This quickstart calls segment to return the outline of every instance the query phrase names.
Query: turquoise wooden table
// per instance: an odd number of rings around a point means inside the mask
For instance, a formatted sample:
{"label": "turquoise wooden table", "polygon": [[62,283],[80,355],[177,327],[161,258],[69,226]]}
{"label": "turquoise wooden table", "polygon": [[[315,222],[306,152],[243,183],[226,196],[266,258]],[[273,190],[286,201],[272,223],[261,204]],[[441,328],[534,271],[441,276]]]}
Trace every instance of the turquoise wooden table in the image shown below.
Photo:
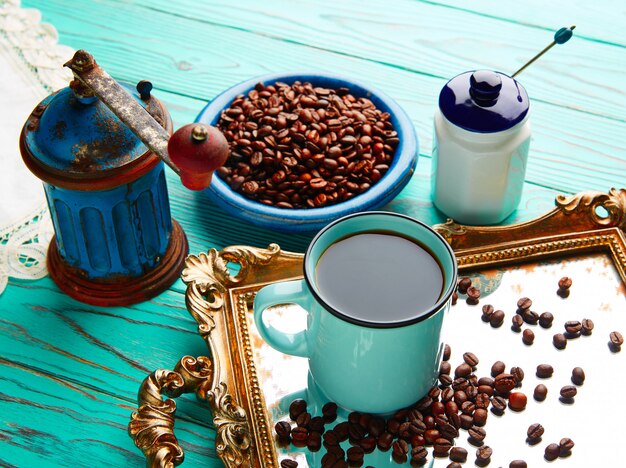
{"label": "turquoise wooden table", "polygon": [[[41,9],[43,20],[57,27],[62,44],[89,50],[115,79],[133,82],[149,78],[155,85],[154,93],[168,106],[177,127],[193,120],[205,103],[229,86],[263,73],[303,69],[334,71],[363,80],[383,89],[407,110],[415,125],[421,145],[417,172],[408,186],[386,209],[406,213],[431,224],[444,221],[429,199],[432,120],[439,90],[449,78],[467,69],[484,68],[512,72],[550,41],[556,28],[577,24],[575,37],[567,44],[556,48],[519,76],[532,100],[533,139],[521,206],[505,223],[532,218],[552,208],[556,194],[623,187],[626,182],[626,44],[626,6],[622,1],[608,0],[592,3],[581,0],[540,1],[384,0],[359,1],[223,0],[23,0],[22,7]],[[171,368],[182,355],[203,355],[207,350],[184,306],[184,286],[180,280],[157,298],[131,307],[105,308],[88,306],[64,296],[49,278],[33,282],[12,280],[0,299],[0,466],[143,466],[143,458],[126,433],[140,381],[155,368]],[[168,180],[173,213],[188,235],[192,254],[237,243],[264,247],[275,241],[287,250],[303,251],[311,236],[277,234],[231,218],[211,204],[203,194],[186,192],[171,171]],[[186,466],[218,466],[210,411],[191,397],[182,397],[177,412],[177,434],[186,453]]]}

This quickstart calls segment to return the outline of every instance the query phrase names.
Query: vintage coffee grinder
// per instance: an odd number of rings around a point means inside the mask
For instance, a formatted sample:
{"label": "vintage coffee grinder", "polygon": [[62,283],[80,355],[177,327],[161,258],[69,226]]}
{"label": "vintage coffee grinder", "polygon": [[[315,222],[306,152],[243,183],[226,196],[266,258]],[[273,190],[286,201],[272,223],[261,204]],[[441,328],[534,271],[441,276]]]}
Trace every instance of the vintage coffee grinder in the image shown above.
{"label": "vintage coffee grinder", "polygon": [[48,269],[53,279],[64,292],[82,302],[104,306],[127,305],[151,298],[170,286],[178,277],[188,249],[186,237],[180,226],[171,216],[164,170],[164,161],[178,174],[186,187],[199,191],[209,185],[213,171],[224,163],[229,154],[227,141],[217,129],[203,124],[187,124],[171,136],[172,124],[168,110],[150,93],[152,85],[144,80],[134,88],[116,83],[86,51],[78,51],[67,64],[76,77],[69,86],[47,97],[33,111],[24,125],[20,139],[21,154],[26,165],[43,183],[55,231],[48,253]]}

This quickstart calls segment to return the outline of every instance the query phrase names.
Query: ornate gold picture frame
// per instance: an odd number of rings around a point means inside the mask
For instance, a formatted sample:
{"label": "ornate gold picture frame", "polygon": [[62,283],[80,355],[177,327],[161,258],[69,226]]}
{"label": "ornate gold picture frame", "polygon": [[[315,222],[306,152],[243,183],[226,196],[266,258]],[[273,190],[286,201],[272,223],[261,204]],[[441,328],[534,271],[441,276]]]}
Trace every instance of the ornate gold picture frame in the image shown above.
{"label": "ornate gold picture frame", "polygon": [[[263,286],[269,283],[302,277],[302,254],[284,252],[274,243],[266,249],[243,246],[233,246],[188,257],[182,277],[187,286],[186,306],[198,323],[199,332],[206,342],[212,357],[183,357],[173,371],[157,370],[144,381],[139,393],[139,408],[131,417],[129,433],[146,456],[149,466],[173,466],[182,462],[183,453],[173,432],[175,404],[172,399],[183,393],[195,392],[198,398],[209,403],[217,432],[216,451],[227,467],[279,467],[279,461],[274,442],[273,425],[260,383],[261,375],[255,364],[255,342],[251,330],[249,316],[254,295]],[[510,226],[488,227],[468,227],[450,221],[435,227],[452,246],[457,256],[460,273],[570,255],[584,256],[594,252],[601,252],[608,256],[624,286],[626,282],[626,189],[611,189],[609,193],[587,192],[572,196],[557,196],[555,209],[533,221]],[[228,263],[239,264],[239,272],[233,276]]]}

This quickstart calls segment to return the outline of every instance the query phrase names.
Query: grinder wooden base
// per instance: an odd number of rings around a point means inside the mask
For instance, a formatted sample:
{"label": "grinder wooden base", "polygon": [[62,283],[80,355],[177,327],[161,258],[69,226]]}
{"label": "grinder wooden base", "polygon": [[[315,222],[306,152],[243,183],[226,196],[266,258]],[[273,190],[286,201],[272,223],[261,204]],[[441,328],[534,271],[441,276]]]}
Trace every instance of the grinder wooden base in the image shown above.
{"label": "grinder wooden base", "polygon": [[123,306],[137,303],[150,299],[167,289],[179,276],[188,252],[188,243],[184,232],[181,227],[176,221],[172,220],[173,226],[169,245],[161,261],[154,269],[139,277],[130,277],[122,276],[109,279],[95,280],[86,278],[82,271],[69,265],[60,255],[54,237],[51,242],[48,250],[47,263],[48,269],[52,278],[61,290],[74,299],[88,304],[100,306]]}

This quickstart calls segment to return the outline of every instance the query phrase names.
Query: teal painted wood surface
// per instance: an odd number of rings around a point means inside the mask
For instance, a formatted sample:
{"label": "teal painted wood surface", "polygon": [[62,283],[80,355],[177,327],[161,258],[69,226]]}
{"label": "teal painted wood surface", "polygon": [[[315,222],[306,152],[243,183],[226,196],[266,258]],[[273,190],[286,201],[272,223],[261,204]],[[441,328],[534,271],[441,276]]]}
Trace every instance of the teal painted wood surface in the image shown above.
{"label": "teal painted wood surface", "polygon": [[[576,36],[569,44],[554,49],[520,77],[533,101],[533,140],[522,204],[506,223],[529,219],[550,210],[557,194],[593,189],[603,191],[626,183],[626,95],[622,89],[626,72],[624,8],[621,2],[542,2],[482,1],[326,1],[292,2],[287,0],[243,1],[146,0],[126,1],[26,0],[21,4],[42,10],[43,19],[57,27],[62,44],[89,50],[116,79],[134,82],[149,78],[172,114],[177,127],[193,120],[205,103],[226,88],[249,77],[273,71],[301,69],[332,70],[367,81],[386,91],[407,110],[417,129],[422,149],[416,175],[402,193],[385,208],[411,215],[431,224],[445,220],[429,199],[432,116],[438,93],[447,79],[464,70],[481,67],[512,71],[546,44],[560,26],[577,23]],[[34,282],[12,281],[0,298],[0,448],[0,466],[142,466],[143,460],[125,431],[140,382],[152,369],[172,366],[183,354],[200,355],[207,351],[184,305],[184,286],[180,280],[156,299],[130,307],[106,309],[81,304],[63,295],[49,278]],[[276,241],[287,250],[303,251],[311,235],[280,235],[229,217],[200,194],[188,192],[171,172],[167,173],[173,213],[186,231],[192,253],[233,244],[264,246]],[[186,453],[186,466],[220,466],[214,447],[215,433],[208,408],[189,397],[180,398],[176,427]]]}

